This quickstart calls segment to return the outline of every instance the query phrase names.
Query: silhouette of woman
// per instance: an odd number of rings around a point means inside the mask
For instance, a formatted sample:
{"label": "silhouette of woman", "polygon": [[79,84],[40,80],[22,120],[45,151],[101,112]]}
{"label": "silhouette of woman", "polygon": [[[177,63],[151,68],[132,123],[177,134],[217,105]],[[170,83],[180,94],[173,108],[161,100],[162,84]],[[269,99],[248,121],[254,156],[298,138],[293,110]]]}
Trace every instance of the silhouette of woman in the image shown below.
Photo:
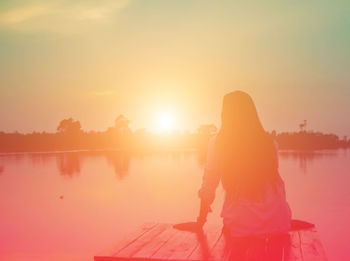
{"label": "silhouette of woman", "polygon": [[200,212],[196,222],[188,223],[187,230],[200,230],[205,223],[212,203],[215,197],[215,191],[220,181],[225,191],[225,198],[221,214],[224,225],[224,231],[232,238],[244,238],[255,236],[281,234],[287,233],[290,229],[291,221],[291,211],[286,199],[284,183],[279,174],[277,151],[273,140],[262,126],[252,99],[249,95],[241,91],[235,91],[224,95],[221,118],[222,122],[218,134],[212,137],[209,142],[207,156],[207,161],[204,170],[202,185],[199,191],[199,196],[201,200]]}
{"label": "silhouette of woman", "polygon": [[217,135],[211,138],[208,149],[206,166],[204,171],[202,187],[199,191],[201,202],[200,214],[197,220],[198,226],[203,226],[206,221],[207,215],[210,210],[210,206],[215,197],[215,192],[220,180],[226,193],[221,215],[226,229],[230,232],[230,236],[243,236],[270,233],[281,233],[288,232],[290,228],[291,212],[286,199],[284,185],[278,171],[278,160],[276,148],[272,139],[262,126],[252,99],[249,95],[241,91],[235,91],[225,95],[223,100],[221,129]]}

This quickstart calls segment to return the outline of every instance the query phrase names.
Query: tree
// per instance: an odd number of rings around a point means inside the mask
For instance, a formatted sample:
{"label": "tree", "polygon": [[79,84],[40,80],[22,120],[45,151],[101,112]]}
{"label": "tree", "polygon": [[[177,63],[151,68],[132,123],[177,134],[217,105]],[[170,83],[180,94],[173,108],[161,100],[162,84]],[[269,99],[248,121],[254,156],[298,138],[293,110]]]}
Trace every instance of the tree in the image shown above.
{"label": "tree", "polygon": [[114,126],[117,131],[118,132],[122,133],[126,133],[130,132],[130,130],[129,126],[130,120],[129,120],[122,114],[120,114],[115,120],[115,124]]}
{"label": "tree", "polygon": [[65,119],[60,122],[57,128],[57,130],[59,133],[72,134],[76,134],[82,131],[81,129],[81,125],[79,121],[75,121],[71,118],[67,119]]}

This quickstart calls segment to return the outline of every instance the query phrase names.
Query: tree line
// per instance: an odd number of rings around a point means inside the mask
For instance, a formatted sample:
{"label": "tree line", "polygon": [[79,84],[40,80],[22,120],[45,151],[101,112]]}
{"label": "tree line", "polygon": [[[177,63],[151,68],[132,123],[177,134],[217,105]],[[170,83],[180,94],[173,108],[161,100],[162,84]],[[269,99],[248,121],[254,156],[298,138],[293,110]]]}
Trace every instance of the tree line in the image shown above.
{"label": "tree line", "polygon": [[189,149],[196,149],[205,147],[210,136],[216,132],[216,126],[211,124],[199,126],[196,133],[185,132],[181,133],[176,131],[165,135],[160,135],[152,133],[145,129],[140,129],[133,131],[129,128],[130,120],[123,115],[119,115],[115,120],[114,125],[103,131],[84,131],[80,122],[71,118],[65,119],[59,122],[55,133],[39,132],[34,132],[27,134],[23,134],[18,132],[10,133],[0,132],[0,152],[27,152],[50,151],[77,150],[113,150],[118,149],[122,150],[137,151]]}
{"label": "tree line", "polygon": [[[39,132],[34,132],[29,134],[0,132],[0,152],[27,152],[50,151],[81,150],[124,150],[138,152],[164,150],[172,150],[195,149],[205,153],[209,139],[213,135],[218,131],[214,124],[204,124],[199,126],[196,132],[192,133],[187,131],[181,133],[177,131],[164,135],[154,134],[145,129],[140,129],[133,131],[130,128],[130,120],[122,114],[115,119],[114,125],[108,128],[104,131],[84,131],[80,122],[71,118],[65,119],[59,122],[55,133]],[[325,134],[318,132],[301,130],[298,132],[284,132],[277,134],[274,130],[270,134],[278,143],[280,149],[310,150],[321,149],[332,149],[344,147],[350,147],[350,143],[345,136],[342,140],[336,134]]]}

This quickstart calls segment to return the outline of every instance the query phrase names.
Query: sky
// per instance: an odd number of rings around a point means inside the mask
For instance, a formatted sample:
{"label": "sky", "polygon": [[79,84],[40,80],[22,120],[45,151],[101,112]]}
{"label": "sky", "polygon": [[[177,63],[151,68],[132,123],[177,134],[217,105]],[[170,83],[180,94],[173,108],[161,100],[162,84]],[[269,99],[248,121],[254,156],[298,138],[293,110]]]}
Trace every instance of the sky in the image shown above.
{"label": "sky", "polygon": [[27,133],[34,131],[54,132],[62,119],[71,117],[80,121],[84,130],[104,130],[111,126],[118,115],[123,114],[131,120],[130,126],[132,130],[142,128],[153,129],[158,114],[165,112],[172,117],[174,129],[195,131],[200,124],[215,123],[219,128],[222,97],[226,93],[236,90],[244,90],[252,96],[265,129],[281,131],[297,131],[301,122],[308,120],[307,129],[350,136],[349,106],[350,88],[350,1],[298,0],[290,1],[168,0],[42,0],[10,1],[0,1],[0,130],[8,132],[17,131]]}

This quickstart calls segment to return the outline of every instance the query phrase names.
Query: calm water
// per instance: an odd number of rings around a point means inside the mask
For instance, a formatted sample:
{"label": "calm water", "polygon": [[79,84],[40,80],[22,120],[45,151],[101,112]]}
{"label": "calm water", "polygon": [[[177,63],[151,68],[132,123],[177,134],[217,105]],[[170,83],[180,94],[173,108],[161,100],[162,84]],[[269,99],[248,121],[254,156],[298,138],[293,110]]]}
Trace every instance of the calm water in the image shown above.
{"label": "calm water", "polygon": [[[124,235],[144,222],[162,222],[173,223],[194,220],[197,215],[199,201],[197,195],[201,180],[204,161],[193,152],[162,153],[131,157],[115,152],[70,152],[63,153],[8,155],[0,155],[0,260],[92,260],[94,254],[110,246]],[[350,150],[339,150],[312,153],[280,152],[280,172],[286,183],[287,196],[293,212],[293,217],[315,223],[330,260],[350,260],[350,253],[347,249],[350,241],[350,226],[348,221],[350,217]],[[223,190],[219,186],[217,196],[209,222],[220,222],[219,215],[223,197]]]}

